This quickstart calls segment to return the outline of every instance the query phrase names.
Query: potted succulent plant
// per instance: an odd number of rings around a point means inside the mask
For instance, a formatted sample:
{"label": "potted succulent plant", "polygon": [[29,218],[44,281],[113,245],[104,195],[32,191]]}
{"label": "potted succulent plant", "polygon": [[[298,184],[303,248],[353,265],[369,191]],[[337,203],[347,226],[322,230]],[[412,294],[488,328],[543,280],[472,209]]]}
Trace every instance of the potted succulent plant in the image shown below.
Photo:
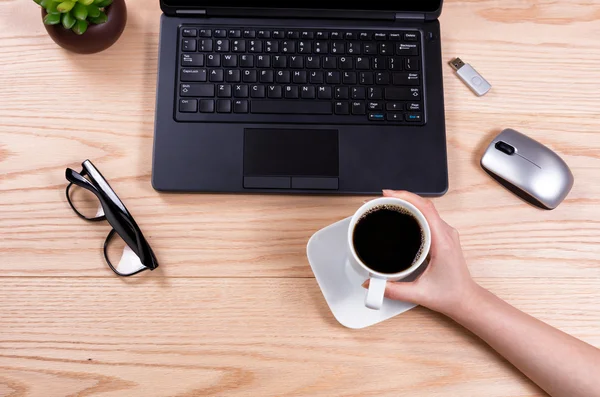
{"label": "potted succulent plant", "polygon": [[42,16],[44,25],[49,35],[58,45],[72,52],[88,54],[102,51],[114,44],[120,37],[125,27],[127,19],[127,12],[125,0],[34,0],[42,9]]}

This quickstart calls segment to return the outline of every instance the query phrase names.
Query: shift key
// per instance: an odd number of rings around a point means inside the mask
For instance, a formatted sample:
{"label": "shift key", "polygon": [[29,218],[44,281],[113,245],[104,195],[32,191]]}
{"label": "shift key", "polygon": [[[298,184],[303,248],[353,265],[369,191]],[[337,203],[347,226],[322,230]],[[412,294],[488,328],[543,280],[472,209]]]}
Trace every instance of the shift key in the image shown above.
{"label": "shift key", "polygon": [[421,92],[420,88],[400,87],[387,87],[385,90],[385,99],[392,100],[400,100],[404,101],[415,100],[421,100]]}
{"label": "shift key", "polygon": [[180,96],[185,97],[213,97],[215,93],[215,89],[213,84],[180,84]]}

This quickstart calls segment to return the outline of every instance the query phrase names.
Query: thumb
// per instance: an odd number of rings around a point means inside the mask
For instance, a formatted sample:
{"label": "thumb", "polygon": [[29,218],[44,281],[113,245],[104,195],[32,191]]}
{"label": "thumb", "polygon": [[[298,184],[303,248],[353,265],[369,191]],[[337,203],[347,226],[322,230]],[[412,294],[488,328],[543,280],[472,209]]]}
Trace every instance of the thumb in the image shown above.
{"label": "thumb", "polygon": [[[394,300],[404,301],[418,304],[419,297],[419,293],[418,286],[413,282],[399,282],[387,281],[384,296],[389,299]],[[362,285],[364,288],[368,288],[370,280],[366,280]]]}

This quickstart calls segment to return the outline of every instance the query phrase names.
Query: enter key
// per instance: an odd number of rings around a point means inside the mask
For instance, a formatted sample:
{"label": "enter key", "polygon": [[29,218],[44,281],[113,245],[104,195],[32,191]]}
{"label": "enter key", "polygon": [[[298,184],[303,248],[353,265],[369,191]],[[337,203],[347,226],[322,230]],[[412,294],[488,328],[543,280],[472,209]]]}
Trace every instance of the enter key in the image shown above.
{"label": "enter key", "polygon": [[420,85],[420,77],[418,73],[413,73],[405,72],[403,73],[393,73],[393,85],[408,86],[416,86]]}

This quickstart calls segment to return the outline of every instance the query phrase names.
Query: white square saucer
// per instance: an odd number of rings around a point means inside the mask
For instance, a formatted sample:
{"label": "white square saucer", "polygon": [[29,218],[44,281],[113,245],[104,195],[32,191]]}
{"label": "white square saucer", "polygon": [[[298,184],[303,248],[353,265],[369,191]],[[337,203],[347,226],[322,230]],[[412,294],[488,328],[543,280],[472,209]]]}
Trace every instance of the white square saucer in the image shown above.
{"label": "white square saucer", "polygon": [[[347,232],[350,222],[351,216],[324,228],[315,233],[310,239],[307,245],[307,257],[318,284],[329,307],[337,321],[345,327],[356,329],[364,328],[383,321],[409,310],[417,305],[411,303],[391,300],[385,298],[381,310],[373,310],[366,307],[364,303],[366,291],[361,285],[369,277],[367,272],[360,274],[351,265],[347,258]],[[411,281],[420,275],[427,266],[426,264],[402,281]]]}

